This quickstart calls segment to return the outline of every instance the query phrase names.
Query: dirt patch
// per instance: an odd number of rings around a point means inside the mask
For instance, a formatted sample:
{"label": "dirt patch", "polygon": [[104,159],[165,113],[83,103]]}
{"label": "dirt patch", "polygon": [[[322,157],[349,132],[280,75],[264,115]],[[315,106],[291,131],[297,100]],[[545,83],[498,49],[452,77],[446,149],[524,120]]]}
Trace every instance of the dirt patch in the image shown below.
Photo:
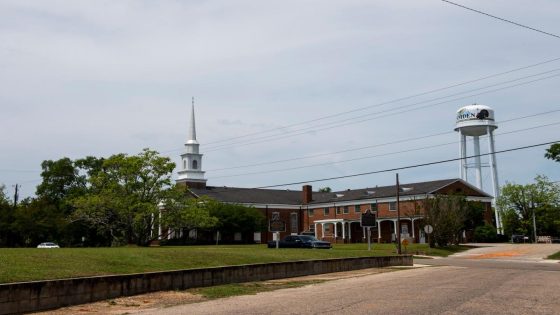
{"label": "dirt patch", "polygon": [[516,257],[525,254],[525,252],[517,251],[506,251],[502,252],[498,252],[485,254],[475,255],[466,258],[473,259],[489,259],[507,257]]}
{"label": "dirt patch", "polygon": [[109,300],[67,307],[51,311],[36,313],[37,314],[63,315],[74,314],[131,314],[142,311],[148,310],[152,310],[173,306],[204,301],[208,300],[200,295],[196,295],[186,291],[166,291],[164,292],[157,292],[135,296],[125,297]]}

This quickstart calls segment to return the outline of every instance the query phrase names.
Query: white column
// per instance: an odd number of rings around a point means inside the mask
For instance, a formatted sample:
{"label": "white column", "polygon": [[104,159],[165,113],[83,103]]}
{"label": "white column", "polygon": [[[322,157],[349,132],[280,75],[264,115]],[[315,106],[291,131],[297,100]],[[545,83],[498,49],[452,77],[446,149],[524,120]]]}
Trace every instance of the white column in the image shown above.
{"label": "white column", "polygon": [[337,234],[337,223],[335,223],[337,222],[333,223],[334,227],[334,236],[336,240]]}
{"label": "white column", "polygon": [[483,189],[482,186],[481,165],[480,149],[480,145],[479,136],[474,136],[474,144],[475,164],[475,170],[477,187],[481,190]]}
{"label": "white column", "polygon": [[325,223],[321,223],[322,234],[322,238],[326,237],[325,236],[325,228],[324,227]]}
{"label": "white column", "polygon": [[494,198],[493,203],[495,211],[495,217],[497,230],[498,234],[503,234],[502,228],[502,224],[500,216],[496,205],[496,201],[500,194],[499,187],[497,168],[497,164],[495,154],[494,138],[493,133],[493,128],[492,130],[489,125],[487,131],[489,135],[489,141],[490,165],[492,177],[493,191]]}
{"label": "white column", "polygon": [[348,222],[348,239],[351,240],[351,222]]}
{"label": "white column", "polygon": [[397,237],[397,233],[399,233],[401,232],[397,230],[398,228],[397,220],[395,220],[397,219],[393,220],[394,225],[395,237],[397,239],[398,239]]}
{"label": "white column", "polygon": [[460,173],[461,177],[459,177],[465,181],[467,181],[467,173],[466,152],[466,135],[465,135],[460,131],[459,130],[460,140],[460,155],[461,159],[460,162]]}
{"label": "white column", "polygon": [[162,232],[161,217],[162,217],[161,208],[159,210],[158,230],[158,240],[161,240]]}
{"label": "white column", "polygon": [[366,228],[364,227],[362,227],[363,231],[363,239],[366,239]]}
{"label": "white column", "polygon": [[317,223],[314,223],[314,234],[315,238],[318,238],[317,227]]}
{"label": "white column", "polygon": [[341,222],[342,226],[342,239],[344,240],[346,239],[345,234],[345,229],[346,231],[345,226],[345,222],[343,221]]}
{"label": "white column", "polygon": [[378,236],[378,242],[381,237],[381,225],[380,227],[381,221],[379,221],[377,222]]}
{"label": "white column", "polygon": [[412,232],[412,237],[414,240],[415,236],[414,222],[414,218],[411,218]]}

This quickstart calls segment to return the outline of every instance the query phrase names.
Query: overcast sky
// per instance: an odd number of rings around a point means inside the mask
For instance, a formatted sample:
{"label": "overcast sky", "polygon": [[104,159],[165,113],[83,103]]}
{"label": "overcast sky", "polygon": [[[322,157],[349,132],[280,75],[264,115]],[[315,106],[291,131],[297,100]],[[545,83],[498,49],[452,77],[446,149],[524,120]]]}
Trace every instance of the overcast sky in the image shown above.
{"label": "overcast sky", "polygon": [[[23,196],[33,195],[40,181],[40,162],[64,157],[107,156],[118,153],[136,154],[148,146],[178,162],[187,134],[191,96],[195,97],[197,132],[209,185],[256,187],[366,172],[459,157],[458,135],[453,132],[456,109],[470,103],[486,104],[494,108],[499,127],[496,133],[496,150],[501,150],[560,139],[560,60],[549,61],[560,57],[560,39],[503,22],[437,0],[383,1],[45,1],[0,0],[0,180],[13,195],[13,184],[21,183]],[[551,33],[560,34],[560,0],[456,0],[462,4]],[[497,155],[500,182],[529,183],[538,173],[560,181],[560,164],[544,159],[544,147]],[[459,177],[458,161],[439,165],[399,171],[403,183]],[[314,188],[329,186],[336,190],[394,184],[394,172],[313,183]],[[407,97],[547,61],[540,65],[414,97]],[[484,170],[484,188],[491,192],[489,171]],[[449,132],[424,139],[405,140]],[[300,184],[281,188],[300,189]],[[482,141],[483,153],[487,150],[486,141]]]}

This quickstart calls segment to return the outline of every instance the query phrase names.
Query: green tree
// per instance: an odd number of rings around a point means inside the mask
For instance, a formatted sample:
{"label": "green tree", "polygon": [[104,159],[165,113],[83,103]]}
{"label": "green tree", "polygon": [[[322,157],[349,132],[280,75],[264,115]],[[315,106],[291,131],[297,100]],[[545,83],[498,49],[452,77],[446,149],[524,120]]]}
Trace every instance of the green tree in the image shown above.
{"label": "green tree", "polygon": [[553,160],[557,162],[560,162],[560,143],[555,143],[557,144],[552,144],[545,154],[545,156],[548,160],[549,159]]}
{"label": "green tree", "polygon": [[465,223],[468,218],[469,207],[465,197],[458,195],[437,195],[432,198],[428,199],[425,214],[425,222],[433,227],[433,232],[431,236],[431,242],[430,246],[436,245],[442,247],[448,246],[450,244],[458,244],[460,239],[460,234],[465,225]]}
{"label": "green tree", "polygon": [[101,165],[102,172],[93,172],[88,180],[89,190],[87,194],[74,199],[73,204],[77,209],[73,216],[74,220],[82,220],[97,228],[100,233],[111,236],[113,245],[131,244],[146,245],[153,239],[153,232],[156,221],[159,216],[159,204],[168,198],[171,185],[171,174],[176,165],[167,157],[161,157],[156,151],[145,149],[140,153],[131,157],[125,154],[114,155],[104,160]]}
{"label": "green tree", "polygon": [[258,209],[237,204],[215,203],[210,210],[210,214],[218,219],[218,223],[216,229],[220,231],[221,234],[225,235],[229,234],[240,233],[246,238],[254,232],[258,232],[263,231],[266,219],[262,212]]}
{"label": "green tree", "polygon": [[318,192],[328,192],[326,193],[332,192],[332,189],[329,187],[322,187],[318,189]]}
{"label": "green tree", "polygon": [[[41,203],[48,209],[54,209],[49,215],[57,214],[61,218],[55,222],[65,224],[57,224],[59,239],[58,241],[65,246],[71,246],[83,243],[82,239],[85,237],[89,244],[99,244],[100,240],[95,234],[94,229],[80,221],[71,221],[67,219],[74,213],[73,200],[88,193],[89,186],[87,181],[91,175],[96,174],[100,171],[103,159],[89,156],[83,159],[79,159],[74,161],[66,157],[56,160],[47,160],[42,162],[42,181],[37,187],[36,194]],[[31,206],[33,203],[29,203],[25,206]]]}
{"label": "green tree", "polygon": [[497,202],[499,209],[500,209],[506,235],[517,233],[533,236],[533,223],[532,218],[534,213],[536,219],[537,231],[537,235],[549,235],[556,236],[560,235],[560,186],[552,182],[545,176],[540,175],[535,178],[535,182],[525,185],[521,185],[513,183],[506,183],[501,189],[501,194]]}
{"label": "green tree", "polygon": [[19,204],[14,213],[14,221],[12,225],[12,229],[16,235],[15,245],[20,246],[35,246],[42,242],[48,241],[61,242],[62,232],[67,223],[66,219],[61,210],[56,208],[54,205],[43,199],[26,198]]}
{"label": "green tree", "polygon": [[12,226],[14,219],[14,210],[5,192],[5,186],[2,184],[0,184],[0,246],[12,246],[13,240]]}
{"label": "green tree", "polygon": [[187,195],[183,189],[177,187],[169,191],[171,192],[166,199],[164,210],[162,214],[162,225],[174,229],[183,229],[187,230],[196,229],[201,229],[206,230],[214,228],[218,223],[218,219],[210,214],[211,209],[219,206],[218,202],[205,196],[198,198],[194,198]]}

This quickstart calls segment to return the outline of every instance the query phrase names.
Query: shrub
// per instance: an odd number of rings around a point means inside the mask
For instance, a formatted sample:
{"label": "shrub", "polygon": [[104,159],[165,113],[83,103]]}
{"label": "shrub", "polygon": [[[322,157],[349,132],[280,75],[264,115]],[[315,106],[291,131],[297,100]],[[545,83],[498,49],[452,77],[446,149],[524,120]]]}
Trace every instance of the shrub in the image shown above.
{"label": "shrub", "polygon": [[496,229],[494,226],[487,224],[485,225],[479,226],[475,228],[474,235],[474,240],[477,242],[486,242],[488,243],[497,242],[498,240]]}

